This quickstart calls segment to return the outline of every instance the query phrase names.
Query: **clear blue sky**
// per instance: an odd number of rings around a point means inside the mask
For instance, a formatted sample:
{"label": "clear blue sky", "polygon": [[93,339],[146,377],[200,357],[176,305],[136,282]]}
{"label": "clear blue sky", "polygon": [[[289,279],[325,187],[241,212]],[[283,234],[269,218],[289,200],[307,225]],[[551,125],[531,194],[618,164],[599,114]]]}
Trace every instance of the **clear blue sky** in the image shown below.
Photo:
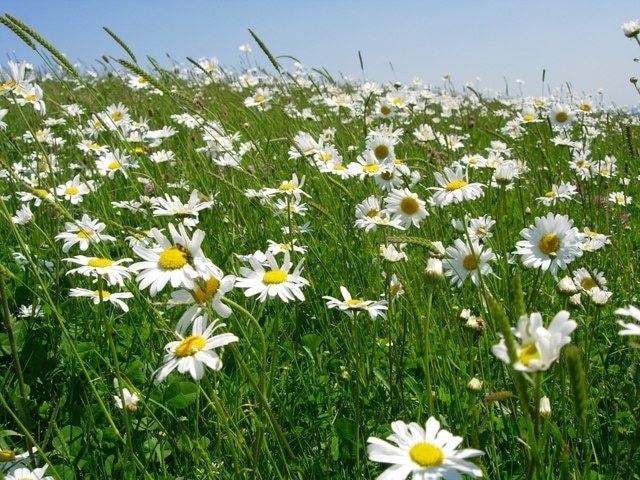
{"label": "clear blue sky", "polygon": [[[238,67],[245,55],[237,49],[246,42],[252,46],[251,61],[265,67],[270,64],[248,33],[249,27],[264,41],[274,55],[293,55],[308,67],[325,68],[335,76],[347,74],[359,79],[408,82],[415,76],[432,85],[442,85],[442,76],[449,73],[458,90],[469,80],[478,88],[504,91],[507,84],[511,94],[539,95],[568,82],[576,93],[594,94],[602,87],[606,103],[636,105],[640,97],[629,82],[631,76],[640,76],[640,64],[632,60],[640,55],[640,46],[622,35],[621,24],[640,17],[640,1],[636,0],[471,0],[411,1],[347,0],[286,0],[282,1],[254,0],[105,0],[4,0],[2,13],[9,13],[21,19],[52,43],[72,61],[94,66],[102,55],[126,57],[125,53],[101,28],[106,26],[122,38],[140,59],[151,56],[167,67],[171,60],[186,64],[185,58],[216,57],[227,67]],[[4,26],[0,24],[0,53],[6,54],[1,63],[12,57],[39,64],[38,57]],[[358,51],[362,54],[365,72],[360,71]],[[543,68],[546,72],[546,85],[541,84]]]}

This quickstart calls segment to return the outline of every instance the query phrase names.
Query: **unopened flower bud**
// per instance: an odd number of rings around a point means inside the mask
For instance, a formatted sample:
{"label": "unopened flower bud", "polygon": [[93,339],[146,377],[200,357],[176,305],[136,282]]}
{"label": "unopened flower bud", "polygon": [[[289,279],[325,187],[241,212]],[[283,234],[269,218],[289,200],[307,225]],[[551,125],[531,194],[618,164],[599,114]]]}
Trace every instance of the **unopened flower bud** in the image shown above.
{"label": "unopened flower bud", "polygon": [[549,398],[546,396],[542,396],[544,397],[540,398],[539,405],[539,414],[542,416],[549,418],[551,415],[551,407]]}
{"label": "unopened flower bud", "polygon": [[478,392],[476,391],[481,391],[483,386],[483,382],[474,376],[468,383],[467,385],[467,389],[473,391]]}
{"label": "unopened flower bud", "polygon": [[435,285],[443,282],[445,278],[444,276],[442,260],[434,257],[430,257],[427,262],[427,265],[423,273],[426,278],[427,284]]}
{"label": "unopened flower bud", "polygon": [[580,293],[576,293],[576,294],[570,296],[569,298],[569,302],[571,306],[577,307],[581,306],[581,297]]}
{"label": "unopened flower bud", "polygon": [[556,285],[556,289],[559,293],[569,295],[573,295],[579,292],[579,291],[574,282],[573,279],[568,276],[564,276]]}

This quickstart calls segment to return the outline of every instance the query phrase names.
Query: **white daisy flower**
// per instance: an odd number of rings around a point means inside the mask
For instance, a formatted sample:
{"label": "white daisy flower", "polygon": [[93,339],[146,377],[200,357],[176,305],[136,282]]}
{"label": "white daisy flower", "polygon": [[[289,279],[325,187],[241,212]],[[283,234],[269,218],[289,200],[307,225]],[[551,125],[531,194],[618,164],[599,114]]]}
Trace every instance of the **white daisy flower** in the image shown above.
{"label": "white daisy flower", "polygon": [[[569,319],[570,315],[568,311],[560,311],[553,318],[548,328],[544,328],[541,314],[536,312],[529,315],[523,315],[519,318],[517,328],[511,329],[516,341],[516,352],[518,359],[512,366],[517,370],[529,372],[546,371],[559,357],[562,347],[571,341],[570,335],[577,326],[576,322]],[[493,346],[492,351],[497,358],[508,364],[512,364],[503,337],[499,343]]]}
{"label": "white daisy flower", "polygon": [[82,255],[78,255],[74,257],[62,259],[71,263],[75,263],[81,266],[67,271],[67,275],[75,273],[91,277],[96,281],[100,278],[104,279],[108,285],[115,285],[124,286],[124,280],[128,280],[131,276],[131,273],[127,267],[121,264],[132,261],[129,257],[115,261],[108,258],[100,257],[89,257]]}
{"label": "white daisy flower", "polygon": [[393,189],[384,199],[386,210],[392,215],[394,219],[398,219],[403,228],[408,228],[412,225],[418,227],[422,221],[429,215],[426,209],[426,202],[418,197],[418,195],[412,192],[408,189]]}
{"label": "white daisy flower", "polygon": [[522,230],[520,234],[524,239],[516,243],[516,254],[522,256],[523,266],[543,269],[543,271],[550,270],[552,274],[556,275],[558,269],[565,269],[576,257],[580,257],[583,251],[578,236],[578,230],[573,226],[573,222],[567,215],[555,215],[549,212],[546,217],[536,217],[533,225]]}
{"label": "white daisy flower", "polygon": [[81,288],[71,288],[69,294],[70,297],[84,297],[91,298],[96,306],[97,305],[102,302],[109,302],[121,308],[125,312],[129,312],[129,306],[122,300],[125,299],[133,298],[133,294],[130,292],[111,292],[104,290],[92,290]]}
{"label": "white daisy flower", "polygon": [[327,300],[327,308],[336,308],[346,313],[352,317],[359,312],[366,311],[370,316],[372,320],[379,316],[386,320],[384,310],[388,310],[387,301],[380,301],[364,300],[357,298],[353,298],[345,286],[341,286],[340,290],[343,297],[343,301],[330,296],[323,296],[322,298]]}
{"label": "white daisy flower", "polygon": [[448,431],[440,428],[440,422],[433,417],[429,417],[424,427],[414,422],[407,424],[401,421],[392,422],[391,426],[394,433],[385,440],[370,436],[367,441],[367,450],[370,461],[393,464],[377,477],[380,480],[404,480],[411,474],[413,479],[434,480],[439,478],[454,479],[461,479],[461,473],[477,478],[482,477],[482,471],[480,467],[466,460],[466,459],[483,455],[482,451],[474,449],[457,449],[463,441],[462,437],[455,436]]}
{"label": "white daisy flower", "polygon": [[140,400],[137,394],[131,392],[126,388],[122,388],[122,397],[119,395],[113,395],[115,406],[120,409],[125,409],[130,412],[133,412],[137,410],[137,404]]}
{"label": "white daisy flower", "polygon": [[239,271],[241,277],[237,277],[235,286],[239,288],[245,288],[245,296],[256,296],[259,301],[264,302],[267,298],[271,299],[277,296],[284,302],[296,300],[305,301],[301,288],[310,284],[301,275],[303,260],[299,261],[293,272],[288,273],[292,266],[289,251],[285,251],[282,265],[278,266],[273,254],[267,250],[266,257],[267,270],[255,255],[248,258],[251,268],[241,267]]}
{"label": "white daisy flower", "polygon": [[469,183],[467,174],[463,168],[459,167],[454,170],[445,167],[444,171],[444,175],[438,172],[434,172],[434,176],[440,187],[430,187],[429,190],[434,190],[435,192],[431,199],[432,203],[438,206],[443,207],[453,203],[460,203],[466,200],[471,200],[476,199],[484,195],[482,188],[485,185],[478,183]]}
{"label": "white daisy flower", "polygon": [[153,228],[149,233],[156,241],[158,246],[150,248],[139,245],[133,246],[133,251],[142,258],[143,262],[138,262],[130,266],[131,271],[138,272],[136,279],[141,290],[150,287],[150,296],[154,296],[170,283],[173,288],[183,287],[189,289],[195,288],[194,279],[199,276],[195,268],[195,258],[204,256],[201,250],[201,244],[205,235],[203,231],[197,229],[191,238],[187,235],[184,224],[179,224],[178,230],[170,223],[169,227],[171,241],[159,229]]}
{"label": "white daisy flower", "polygon": [[164,357],[164,365],[154,372],[155,382],[161,383],[173,370],[177,369],[179,373],[189,373],[194,380],[199,380],[204,377],[205,367],[220,371],[222,367],[222,362],[219,355],[213,350],[226,345],[238,341],[238,337],[230,333],[224,333],[216,335],[212,335],[216,330],[226,325],[215,320],[207,326],[207,315],[205,314],[193,320],[192,334],[186,337],[177,332],[175,334],[178,340],[170,342],[165,346],[166,353]]}
{"label": "white daisy flower", "polygon": [[497,258],[492,249],[481,245],[478,240],[472,239],[469,245],[461,239],[456,239],[453,246],[446,249],[447,258],[443,260],[444,275],[450,278],[451,285],[462,286],[467,277],[471,277],[472,282],[476,285],[480,285],[480,277],[485,276],[494,272],[488,262],[495,260]]}
{"label": "white daisy flower", "polygon": [[102,241],[116,241],[115,237],[100,233],[106,228],[106,225],[97,219],[93,219],[85,213],[80,220],[74,223],[70,222],[65,223],[65,231],[55,236],[55,240],[64,240],[62,250],[65,254],[70,250],[73,245],[78,245],[81,251],[86,251],[92,243],[98,243]]}
{"label": "white daisy flower", "polygon": [[628,316],[632,318],[636,323],[626,323],[621,320],[616,321],[623,329],[619,331],[619,335],[624,335],[622,336],[631,335],[640,335],[640,309],[631,305],[626,308],[620,308],[615,311],[616,314],[621,315]]}

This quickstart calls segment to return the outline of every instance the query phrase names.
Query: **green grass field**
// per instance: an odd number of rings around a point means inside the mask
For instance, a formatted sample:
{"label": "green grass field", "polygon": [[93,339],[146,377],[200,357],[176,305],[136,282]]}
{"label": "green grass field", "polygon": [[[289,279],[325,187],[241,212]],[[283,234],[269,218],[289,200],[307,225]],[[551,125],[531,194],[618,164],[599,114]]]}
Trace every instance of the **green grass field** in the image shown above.
{"label": "green grass field", "polygon": [[[36,73],[17,62],[4,66],[0,100],[0,183],[3,246],[0,252],[1,353],[0,468],[8,478],[48,465],[45,475],[58,479],[148,478],[153,479],[374,479],[388,468],[373,446],[394,453],[398,468],[383,479],[405,478],[413,471],[459,479],[451,462],[474,449],[459,472],[494,479],[640,479],[640,354],[634,336],[621,336],[618,321],[635,322],[615,311],[638,304],[640,123],[637,113],[611,109],[599,95],[577,95],[567,87],[534,98],[418,84],[377,84],[334,79],[326,71],[297,68],[259,43],[268,69],[227,70],[209,58],[168,69],[135,57],[123,44],[123,59],[105,58],[93,72],[77,73],[55,49],[17,19],[5,16],[2,23],[39,46],[50,68]],[[394,449],[370,438],[387,439],[395,421],[425,425],[431,416],[461,441],[458,451],[435,438],[414,439]]]}

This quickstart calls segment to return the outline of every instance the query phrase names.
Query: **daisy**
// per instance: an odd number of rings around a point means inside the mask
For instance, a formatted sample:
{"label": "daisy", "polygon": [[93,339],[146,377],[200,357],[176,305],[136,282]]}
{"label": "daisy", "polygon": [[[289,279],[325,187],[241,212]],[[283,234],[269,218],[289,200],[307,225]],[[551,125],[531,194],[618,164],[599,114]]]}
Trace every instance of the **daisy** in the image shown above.
{"label": "daisy", "polygon": [[447,257],[443,260],[444,275],[450,278],[451,285],[462,286],[467,277],[471,277],[472,282],[476,285],[480,285],[480,276],[485,276],[494,272],[488,262],[495,260],[497,258],[491,248],[485,248],[476,240],[471,240],[470,245],[460,239],[456,239],[453,247],[448,247],[446,250]]}
{"label": "daisy", "polygon": [[617,205],[624,206],[630,205],[632,202],[632,197],[628,196],[623,192],[613,192],[608,195],[608,201]]}
{"label": "daisy", "polygon": [[60,197],[71,202],[74,205],[81,203],[83,199],[83,196],[89,194],[91,190],[91,182],[84,183],[80,181],[80,175],[78,174],[72,179],[63,184],[56,187],[55,194]]}
{"label": "daisy", "polygon": [[192,306],[182,315],[175,330],[182,333],[200,313],[207,303],[221,318],[228,318],[233,310],[222,302],[224,295],[233,289],[236,279],[235,275],[224,275],[223,271],[210,260],[204,257],[198,257],[196,267],[199,276],[194,279],[194,289],[182,289],[172,292],[169,307],[177,305],[190,305]]}
{"label": "daisy", "polygon": [[98,243],[102,241],[116,241],[115,237],[100,233],[106,228],[105,224],[96,219],[92,219],[89,215],[84,214],[81,220],[75,223],[69,222],[65,223],[65,231],[55,236],[55,240],[64,240],[62,251],[66,254],[74,245],[78,245],[81,251],[86,251],[91,243]]}
{"label": "daisy", "polygon": [[188,289],[195,288],[194,278],[198,278],[198,273],[195,269],[196,258],[204,256],[201,250],[201,244],[204,238],[204,231],[196,230],[191,238],[187,235],[184,224],[180,224],[177,230],[171,223],[169,225],[171,241],[158,228],[153,228],[149,234],[158,242],[156,247],[148,248],[141,245],[133,245],[133,251],[144,260],[131,265],[130,269],[138,273],[136,279],[139,283],[140,290],[150,287],[150,296],[154,296],[170,283],[173,288],[184,287]]}
{"label": "daisy", "polygon": [[543,197],[538,197],[536,200],[540,203],[546,206],[551,206],[560,201],[571,200],[577,193],[577,187],[573,184],[564,182],[557,185],[553,184],[550,191],[546,192]]}
{"label": "daisy", "polygon": [[115,177],[116,172],[120,172],[126,179],[128,176],[127,169],[137,167],[137,165],[126,153],[122,152],[118,149],[113,152],[108,152],[99,157],[96,161],[96,168],[101,176],[107,176],[110,180]]}
{"label": "daisy", "polygon": [[384,199],[386,209],[394,218],[399,220],[403,228],[408,228],[412,225],[418,227],[424,218],[428,216],[425,206],[425,201],[420,199],[417,194],[413,193],[408,188],[402,189],[394,189]]}
{"label": "daisy", "polygon": [[115,261],[102,257],[89,257],[82,255],[78,255],[74,257],[62,259],[71,263],[75,263],[81,266],[67,271],[67,275],[75,273],[91,277],[96,281],[100,278],[104,279],[108,285],[115,285],[124,286],[124,280],[128,280],[131,276],[131,273],[127,267],[121,264],[132,261],[129,257]]}
{"label": "daisy", "polygon": [[520,234],[524,239],[516,243],[516,254],[522,256],[523,265],[527,267],[539,268],[545,271],[549,269],[554,276],[559,269],[565,269],[576,257],[580,257],[583,251],[580,245],[577,228],[573,227],[573,222],[567,215],[555,215],[549,212],[546,217],[536,217],[533,225],[522,230]]}
{"label": "daisy", "polygon": [[81,288],[71,288],[69,294],[70,297],[84,297],[91,298],[96,306],[102,302],[109,302],[121,308],[125,312],[129,312],[129,306],[122,300],[125,299],[133,298],[133,294],[130,292],[116,292],[112,293],[105,290],[92,290]]}
{"label": "daisy", "polygon": [[413,479],[434,480],[439,478],[454,479],[461,479],[461,473],[477,478],[482,476],[482,470],[476,465],[465,459],[484,455],[482,451],[474,449],[457,449],[463,441],[462,437],[455,436],[448,431],[440,428],[440,422],[433,417],[429,417],[424,427],[414,422],[407,424],[401,421],[392,422],[391,427],[394,433],[387,437],[387,441],[374,437],[368,437],[367,442],[367,451],[370,461],[392,464],[389,468],[376,478],[380,480],[404,480],[411,474]]}
{"label": "daisy", "polygon": [[558,103],[556,103],[549,112],[549,118],[551,122],[554,127],[562,127],[571,125],[575,115],[569,106]]}
{"label": "daisy", "polygon": [[193,190],[191,193],[187,203],[183,203],[177,196],[165,194],[164,198],[159,198],[155,199],[153,212],[154,216],[172,216],[181,220],[185,227],[195,227],[199,222],[199,212],[210,207],[214,204],[214,200],[204,199],[198,190]]}
{"label": "daisy", "polygon": [[363,229],[367,232],[372,231],[376,231],[378,226],[388,226],[404,230],[401,219],[399,218],[391,218],[389,212],[381,208],[379,201],[375,195],[372,195],[356,206],[356,218],[354,226],[357,228]]}
{"label": "daisy", "polygon": [[178,340],[170,342],[165,346],[166,353],[163,360],[164,365],[154,372],[155,382],[161,383],[173,370],[177,369],[179,373],[189,373],[194,380],[199,380],[203,378],[205,370],[205,366],[214,370],[220,370],[223,366],[220,358],[214,349],[239,341],[238,337],[230,333],[224,333],[216,335],[212,335],[216,330],[226,325],[215,320],[207,326],[207,315],[205,314],[194,319],[191,335],[185,337],[176,331],[175,334]]}
{"label": "daisy", "polygon": [[[519,318],[517,328],[511,328],[516,341],[516,350],[517,360],[512,366],[517,370],[529,372],[544,371],[548,370],[559,357],[562,347],[571,341],[570,334],[577,328],[577,323],[569,318],[570,314],[566,311],[560,311],[553,318],[548,328],[544,328],[541,314],[536,312],[529,315],[523,315]],[[511,365],[511,361],[504,338],[500,342],[492,347],[492,351],[496,357],[506,363]]]}
{"label": "daisy", "polygon": [[588,294],[593,289],[597,287],[603,288],[608,283],[602,272],[595,268],[592,275],[586,268],[579,268],[574,271],[572,280],[578,289]]}
{"label": "daisy", "polygon": [[343,286],[340,286],[340,291],[343,297],[343,301],[330,296],[323,296],[322,298],[327,300],[327,308],[336,308],[347,313],[350,317],[354,317],[358,312],[366,311],[372,320],[379,316],[386,320],[386,316],[383,311],[388,309],[387,302],[385,301],[380,301],[364,300],[357,298],[353,298],[347,289]]}
{"label": "daisy", "polygon": [[293,144],[290,148],[288,152],[289,159],[293,160],[299,158],[312,156],[322,148],[322,143],[317,141],[307,132],[300,131],[292,139]]}
{"label": "daisy", "polygon": [[429,190],[434,190],[435,192],[431,199],[432,203],[438,206],[443,207],[453,203],[459,203],[463,201],[476,199],[484,195],[482,188],[485,185],[478,183],[469,183],[467,174],[463,168],[459,167],[454,170],[445,167],[444,171],[444,175],[438,172],[434,172],[434,176],[440,187],[430,187]]}
{"label": "daisy", "polygon": [[262,110],[265,110],[269,108],[269,104],[268,103],[271,99],[271,94],[269,90],[265,88],[258,88],[253,96],[245,98],[244,105],[248,107],[257,107]]}
{"label": "daisy", "polygon": [[292,197],[288,197],[285,199],[279,199],[272,205],[275,209],[275,215],[285,215],[296,214],[302,216],[304,216],[308,210],[307,204],[301,202],[301,198],[294,196]]}
{"label": "daisy", "polygon": [[16,211],[15,215],[11,217],[12,223],[19,225],[25,225],[31,222],[34,218],[34,214],[31,210],[29,204],[25,203]]}
{"label": "daisy", "polygon": [[268,246],[268,251],[275,255],[287,251],[292,251],[304,254],[307,250],[307,247],[295,245],[297,239],[294,238],[291,242],[285,243],[279,243],[272,240],[267,240]]}
{"label": "daisy", "polygon": [[137,404],[140,400],[138,396],[135,392],[131,393],[127,388],[122,388],[122,396],[118,395],[113,395],[115,406],[120,409],[125,409],[130,412],[133,412],[137,410]]}
{"label": "daisy", "polygon": [[379,250],[380,256],[384,258],[387,262],[393,263],[401,261],[407,261],[408,258],[405,252],[401,250],[407,245],[404,243],[399,245],[400,249],[398,250],[394,244],[384,245],[385,244],[380,245]]}
{"label": "daisy", "polygon": [[29,462],[37,452],[37,448],[32,447],[31,451],[26,451],[20,454],[16,454],[14,450],[5,448],[6,449],[0,449],[0,472],[4,472],[17,469],[16,467],[27,465]]}
{"label": "daisy", "polygon": [[54,476],[45,476],[46,469],[48,468],[48,464],[43,467],[32,470],[25,467],[19,467],[13,470],[9,473],[4,476],[4,480],[54,480]]}
{"label": "daisy", "polygon": [[640,335],[640,309],[631,305],[626,308],[619,308],[614,312],[619,315],[629,316],[637,323],[624,323],[621,319],[616,322],[624,328],[619,331],[619,335]]}
{"label": "daisy", "polygon": [[267,188],[264,193],[268,196],[275,194],[281,193],[298,197],[298,198],[302,195],[309,197],[311,196],[303,191],[302,188],[305,182],[305,176],[303,175],[300,181],[294,172],[291,179],[283,181],[277,188]]}
{"label": "daisy", "polygon": [[246,289],[244,293],[247,297],[257,295],[257,299],[262,302],[277,296],[285,302],[297,299],[301,301],[305,300],[301,288],[310,284],[307,280],[300,275],[302,269],[303,259],[299,261],[293,272],[288,273],[292,266],[289,251],[285,251],[283,263],[279,267],[272,252],[266,252],[266,262],[268,271],[255,255],[250,256],[248,260],[252,268],[242,267],[239,270],[241,277],[237,278],[235,286]]}

